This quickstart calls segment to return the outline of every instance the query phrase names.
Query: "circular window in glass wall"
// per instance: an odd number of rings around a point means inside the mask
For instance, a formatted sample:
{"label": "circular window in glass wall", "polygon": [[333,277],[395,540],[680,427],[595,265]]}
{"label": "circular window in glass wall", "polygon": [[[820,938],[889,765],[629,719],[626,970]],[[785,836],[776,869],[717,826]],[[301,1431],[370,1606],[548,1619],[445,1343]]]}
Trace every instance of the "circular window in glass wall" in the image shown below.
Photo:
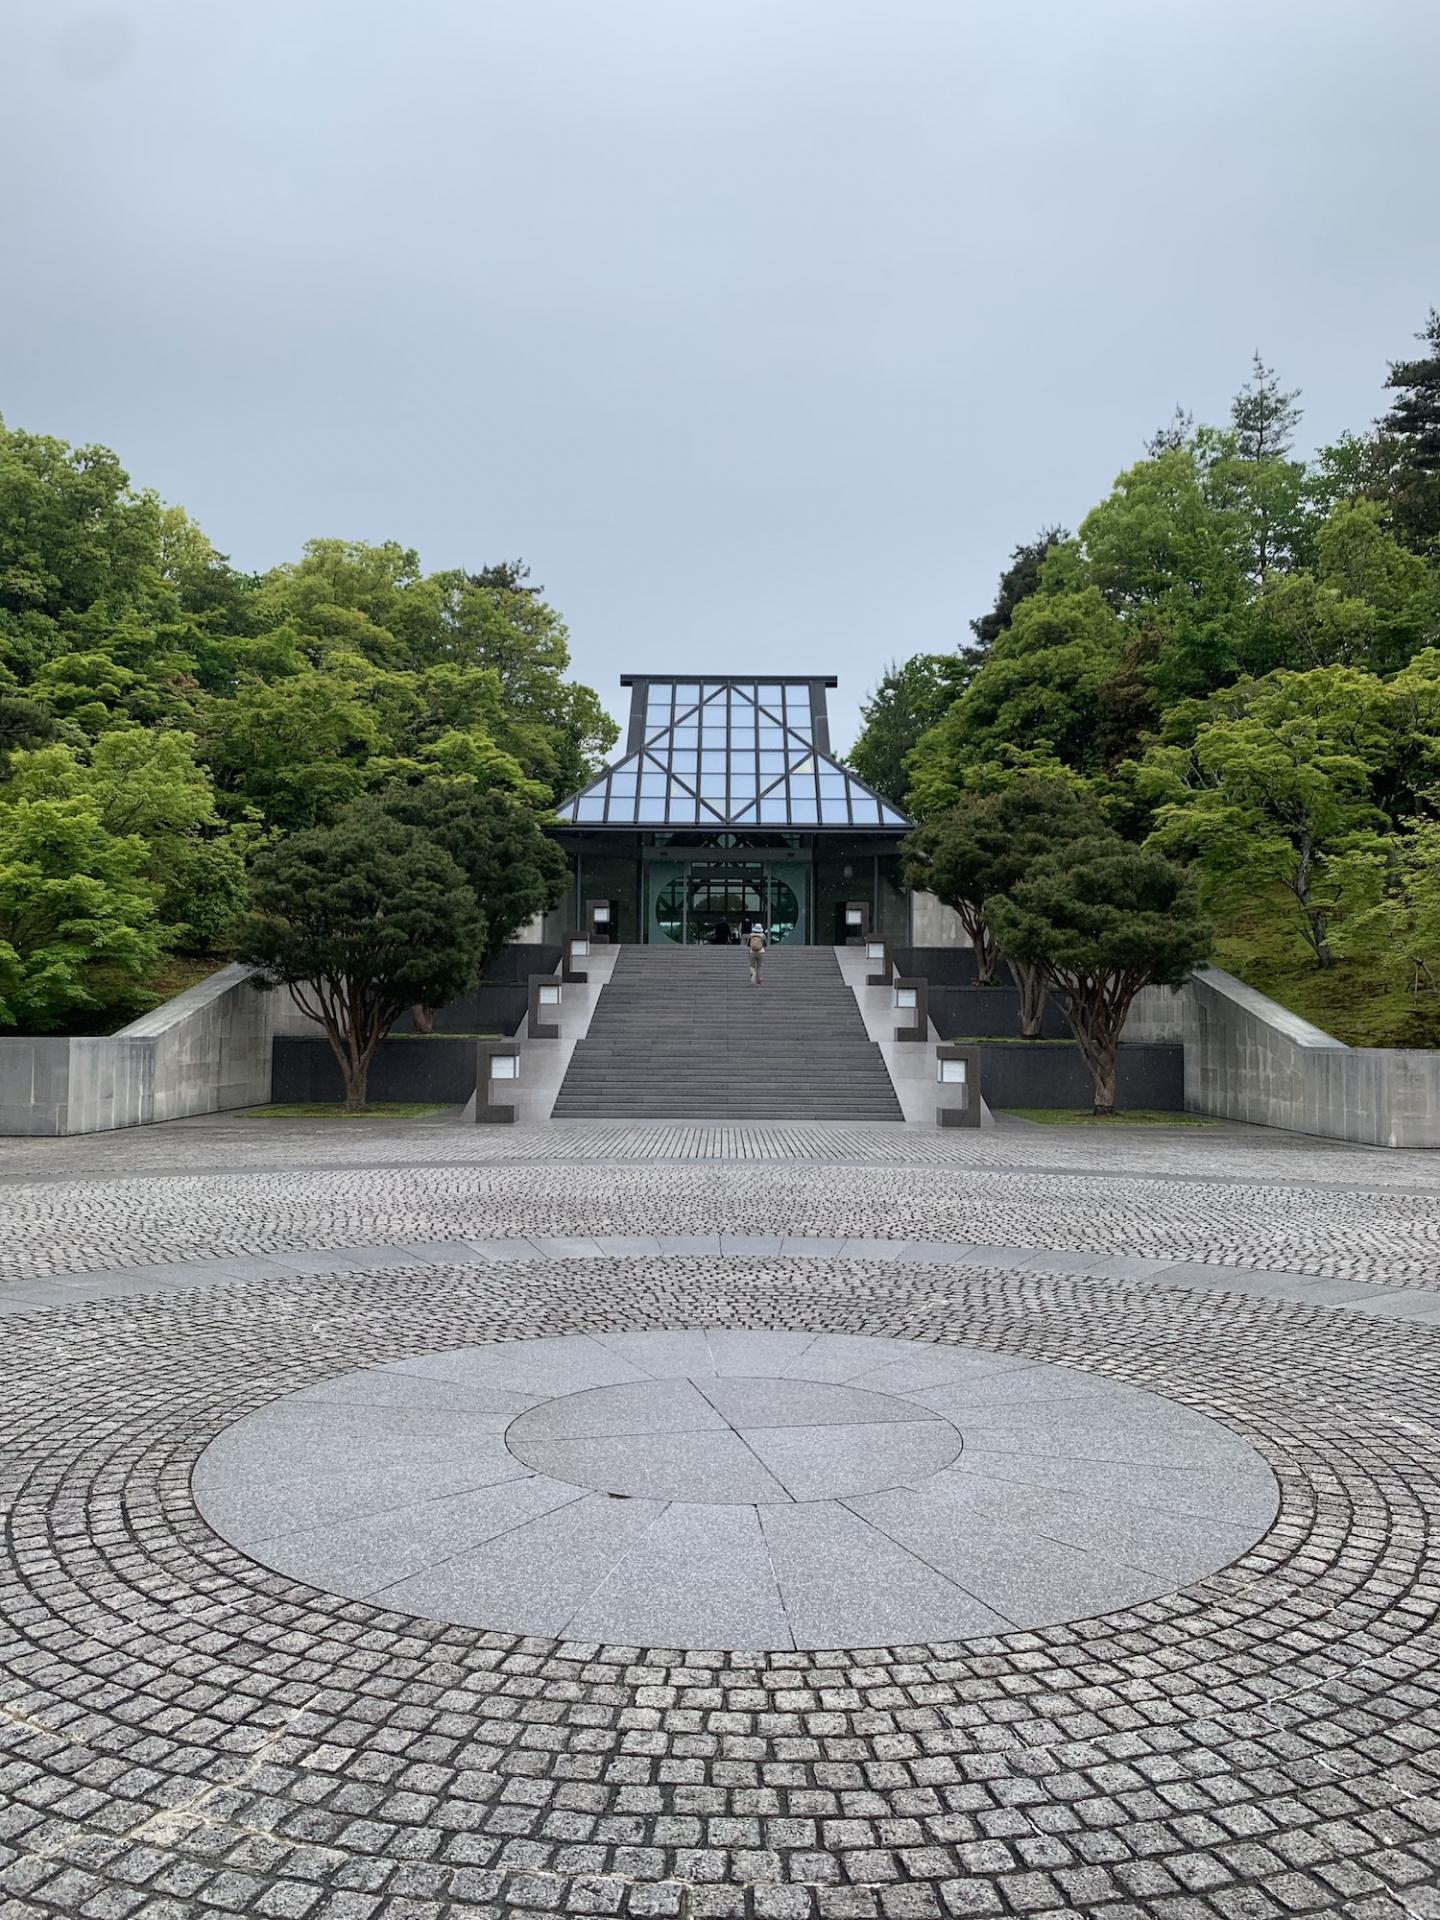
{"label": "circular window in glass wall", "polygon": [[799,915],[799,902],[792,888],[786,882],[768,877],[763,868],[744,870],[713,868],[682,879],[672,879],[655,898],[655,920],[660,933],[668,940],[693,944],[723,944],[727,937],[737,941],[746,921],[764,923],[771,943],[787,941],[794,933]]}

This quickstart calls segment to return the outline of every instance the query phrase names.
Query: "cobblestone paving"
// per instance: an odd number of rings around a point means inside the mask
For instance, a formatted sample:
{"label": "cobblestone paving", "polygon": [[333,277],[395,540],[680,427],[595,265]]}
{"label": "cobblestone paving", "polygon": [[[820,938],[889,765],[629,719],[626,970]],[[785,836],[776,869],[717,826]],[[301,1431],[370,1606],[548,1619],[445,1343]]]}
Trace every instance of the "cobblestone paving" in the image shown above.
{"label": "cobblestone paving", "polygon": [[216,1254],[497,1236],[718,1232],[913,1238],[1101,1252],[1114,1248],[1135,1254],[1401,1283],[1440,1275],[1440,1197],[1324,1188],[976,1170],[958,1178],[954,1167],[834,1166],[825,1163],[508,1165],[482,1162],[460,1166],[351,1169],[303,1173],[199,1174],[171,1180],[15,1183],[0,1191],[0,1280],[66,1271],[101,1271]]}
{"label": "cobblestone paving", "polygon": [[579,1122],[478,1129],[430,1121],[399,1126],[375,1120],[343,1124],[268,1121],[218,1115],[141,1130],[53,1140],[0,1139],[0,1180],[212,1171],[510,1162],[787,1161],[926,1165],[944,1168],[1162,1174],[1188,1179],[1242,1179],[1255,1184],[1291,1183],[1440,1192],[1440,1156],[1418,1151],[1388,1151],[1256,1128],[1096,1130],[1008,1126],[982,1132],[943,1132],[888,1123],[763,1123],[721,1126],[690,1123]]}
{"label": "cobblestone paving", "polygon": [[[1130,1284],[1094,1273],[739,1256],[438,1264],[215,1284],[19,1314],[0,1326],[0,1919],[177,1920],[215,1913],[312,1920],[430,1920],[571,1913],[779,1920],[999,1915],[1039,1920],[1431,1920],[1440,1915],[1440,1581],[1434,1547],[1440,1334],[1312,1304]],[[745,1655],[563,1642],[427,1623],[320,1592],[260,1568],[204,1525],[189,1492],[192,1465],[219,1431],[283,1393],[376,1362],[538,1335],[711,1324],[902,1337],[1079,1366],[1218,1419],[1263,1454],[1281,1487],[1277,1522],[1240,1560],[1183,1590],[1087,1622],[946,1644]],[[933,1165],[505,1165],[463,1154],[447,1167],[12,1182],[2,1196],[6,1270],[16,1278],[239,1248],[544,1232],[779,1231],[1088,1246],[1437,1285],[1435,1201],[1314,1186],[1274,1171],[1283,1147],[1227,1185],[1231,1141],[1186,1140],[1186,1168],[1115,1172],[1035,1171],[1031,1135],[1012,1136],[1013,1171],[952,1158]],[[1313,1156],[1359,1188],[1368,1156]]]}

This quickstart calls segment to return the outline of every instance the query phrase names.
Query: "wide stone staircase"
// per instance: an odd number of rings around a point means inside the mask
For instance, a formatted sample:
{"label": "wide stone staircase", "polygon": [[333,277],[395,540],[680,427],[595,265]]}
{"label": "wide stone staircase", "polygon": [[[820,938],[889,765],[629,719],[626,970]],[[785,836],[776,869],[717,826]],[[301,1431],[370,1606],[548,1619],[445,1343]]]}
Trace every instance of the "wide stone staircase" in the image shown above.
{"label": "wide stone staircase", "polygon": [[577,1042],[553,1111],[553,1118],[822,1119],[902,1120],[901,1108],[879,1047],[868,1039],[858,1006],[829,948],[781,947],[766,952],[762,987],[752,988],[741,948],[627,946],[620,950],[611,979],[598,995],[587,1036]]}

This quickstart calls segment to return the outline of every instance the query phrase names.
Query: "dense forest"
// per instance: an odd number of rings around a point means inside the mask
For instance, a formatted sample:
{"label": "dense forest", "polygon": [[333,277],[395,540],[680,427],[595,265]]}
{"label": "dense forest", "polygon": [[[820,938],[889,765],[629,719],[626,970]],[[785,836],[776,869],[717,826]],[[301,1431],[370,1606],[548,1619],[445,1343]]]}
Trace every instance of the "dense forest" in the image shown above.
{"label": "dense forest", "polygon": [[418,819],[485,898],[466,944],[482,957],[557,890],[556,855],[539,826],[555,798],[581,784],[616,734],[595,693],[570,679],[566,627],[519,562],[428,574],[405,546],[315,539],[297,560],[257,576],[236,571],[184,511],[133,485],[115,455],[0,425],[0,1027],[13,1032],[105,1031],[220,962],[252,902],[254,873],[274,868],[281,847],[342,829],[371,849],[384,842],[412,874]]}
{"label": "dense forest", "polygon": [[1097,804],[1110,830],[1191,870],[1217,935],[1212,958],[1355,1045],[1440,1044],[1440,313],[1431,312],[1415,353],[1390,365],[1378,422],[1303,459],[1295,453],[1301,401],[1258,357],[1223,426],[1198,425],[1180,411],[1073,531],[1052,525],[1014,549],[991,609],[971,622],[971,638],[951,654],[921,654],[890,669],[866,704],[853,763],[864,778],[923,822],[934,845],[984,797],[1038,774]]}

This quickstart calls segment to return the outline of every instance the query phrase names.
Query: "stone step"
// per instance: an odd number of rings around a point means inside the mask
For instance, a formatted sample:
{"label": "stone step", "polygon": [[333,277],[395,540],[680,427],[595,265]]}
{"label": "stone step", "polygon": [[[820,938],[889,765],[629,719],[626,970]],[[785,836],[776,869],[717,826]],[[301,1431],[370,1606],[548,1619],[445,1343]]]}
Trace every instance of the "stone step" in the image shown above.
{"label": "stone step", "polygon": [[833,954],[825,949],[775,949],[767,953],[761,989],[753,987],[741,948],[621,948],[611,979],[598,995],[587,1035],[574,1048],[553,1112],[557,1118],[901,1119],[901,1111],[880,1049],[870,1041],[853,994],[843,980]]}

